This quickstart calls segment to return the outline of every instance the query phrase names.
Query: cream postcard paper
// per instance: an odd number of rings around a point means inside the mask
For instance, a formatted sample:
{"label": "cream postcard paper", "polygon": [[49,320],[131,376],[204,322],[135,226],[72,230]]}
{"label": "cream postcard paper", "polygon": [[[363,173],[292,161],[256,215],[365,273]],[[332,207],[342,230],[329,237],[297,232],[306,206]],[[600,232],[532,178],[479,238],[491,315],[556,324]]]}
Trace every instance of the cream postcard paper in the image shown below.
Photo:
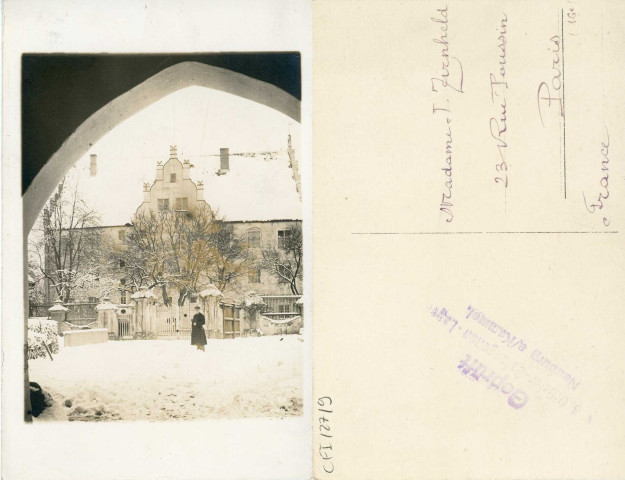
{"label": "cream postcard paper", "polygon": [[623,146],[624,4],[617,2],[316,1],[313,5],[314,39],[314,326],[314,426],[315,476],[320,479],[567,478],[622,478],[625,474],[623,344],[625,340]]}

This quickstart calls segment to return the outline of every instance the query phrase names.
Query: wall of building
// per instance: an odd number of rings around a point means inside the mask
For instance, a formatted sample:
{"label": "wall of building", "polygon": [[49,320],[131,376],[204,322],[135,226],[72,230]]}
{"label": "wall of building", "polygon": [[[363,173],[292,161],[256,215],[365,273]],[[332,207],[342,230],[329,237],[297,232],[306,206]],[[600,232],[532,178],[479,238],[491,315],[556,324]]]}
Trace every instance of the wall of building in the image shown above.
{"label": "wall of building", "polygon": [[[182,162],[178,159],[176,147],[172,146],[170,153],[170,159],[164,164],[156,164],[156,179],[152,185],[146,184],[144,188],[144,202],[138,207],[137,212],[159,211],[159,201],[165,199],[169,201],[168,210],[177,210],[176,199],[182,198],[186,199],[186,210],[193,211],[200,207],[209,205],[203,200],[203,185],[194,183],[190,178],[191,164],[187,161]],[[121,280],[125,277],[126,273],[119,259],[111,258],[103,266],[99,281],[94,281],[90,287],[74,292],[72,296],[75,301],[94,301],[102,300],[104,289],[109,297],[111,303],[126,305],[132,303],[130,299],[131,291],[125,292]],[[242,301],[247,292],[253,291],[261,295],[289,295],[293,293],[287,283],[281,283],[277,277],[257,265],[224,289],[225,300],[234,303]],[[234,228],[235,233],[247,240],[249,235],[254,232],[261,237],[259,245],[250,247],[257,263],[261,264],[263,248],[278,248],[279,232],[301,224],[301,220],[283,220],[277,219],[264,221],[237,221],[229,222]],[[129,224],[103,227],[99,228],[105,239],[113,248],[122,246],[125,236],[133,227]],[[169,288],[168,295],[176,302],[177,292],[174,288]],[[159,289],[155,289],[155,293],[159,298],[159,303],[164,303]],[[50,294],[50,303],[57,297],[53,288]],[[302,282],[298,278],[297,283],[298,291],[302,294]],[[290,151],[293,162],[294,152]]]}
{"label": "wall of building", "polygon": [[[260,247],[251,249],[259,262],[262,258],[262,249],[270,247],[278,248],[278,231],[283,230],[287,230],[297,225],[301,225],[301,221],[297,220],[274,220],[276,221],[248,222],[229,222],[234,228],[236,234],[247,238],[248,232],[256,231],[260,231]],[[236,285],[229,287],[224,293],[228,296],[232,296],[236,299],[242,299],[245,293],[249,291],[254,291],[258,294],[263,295],[291,295],[292,293],[288,284],[281,284],[275,276],[266,271],[261,269],[260,274],[260,282],[251,282],[247,275],[240,277]],[[302,282],[298,279],[297,284],[299,292],[302,293]]]}

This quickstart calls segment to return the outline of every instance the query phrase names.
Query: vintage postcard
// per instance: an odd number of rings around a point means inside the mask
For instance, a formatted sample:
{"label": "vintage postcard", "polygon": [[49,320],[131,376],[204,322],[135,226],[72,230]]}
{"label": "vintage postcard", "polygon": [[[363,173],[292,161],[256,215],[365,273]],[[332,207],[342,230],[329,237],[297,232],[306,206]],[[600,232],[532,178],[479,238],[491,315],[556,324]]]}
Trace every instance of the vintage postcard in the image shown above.
{"label": "vintage postcard", "polygon": [[622,77],[625,72],[625,6],[615,1],[374,1],[156,2],[114,2],[110,8],[60,1],[4,2],[3,87],[2,374],[3,478],[74,478],[415,479],[624,478],[624,401],[625,283]]}
{"label": "vintage postcard", "polygon": [[5,2],[3,58],[3,412],[3,478],[228,478],[307,479],[312,477],[311,248],[310,179],[311,151],[310,5],[306,2],[236,2],[232,4],[117,2],[108,13],[99,13],[98,3],[49,2]]}
{"label": "vintage postcard", "polygon": [[318,1],[313,4],[314,44],[314,230],[314,429],[315,476],[319,479],[419,479],[624,478],[625,472],[624,399],[625,290],[623,96],[625,6],[622,2],[565,0],[534,2],[476,1]]}

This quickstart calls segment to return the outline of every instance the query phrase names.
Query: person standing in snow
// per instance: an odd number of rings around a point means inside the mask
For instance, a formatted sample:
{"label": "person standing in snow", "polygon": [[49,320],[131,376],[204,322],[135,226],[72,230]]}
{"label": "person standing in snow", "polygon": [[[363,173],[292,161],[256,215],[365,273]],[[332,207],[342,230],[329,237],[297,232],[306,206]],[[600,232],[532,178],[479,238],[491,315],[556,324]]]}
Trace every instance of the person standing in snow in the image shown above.
{"label": "person standing in snow", "polygon": [[191,345],[196,345],[197,349],[200,350],[205,351],[205,346],[207,343],[206,337],[203,326],[205,323],[205,319],[204,315],[200,312],[200,306],[196,306],[195,309],[196,312],[192,319]]}

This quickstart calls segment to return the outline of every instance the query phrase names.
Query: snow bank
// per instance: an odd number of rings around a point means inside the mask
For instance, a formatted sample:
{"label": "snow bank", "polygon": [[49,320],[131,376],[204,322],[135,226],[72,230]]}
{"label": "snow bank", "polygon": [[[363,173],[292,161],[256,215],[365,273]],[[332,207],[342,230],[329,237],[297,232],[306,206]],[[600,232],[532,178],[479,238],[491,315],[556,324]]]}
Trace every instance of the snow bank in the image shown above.
{"label": "snow bank", "polygon": [[301,320],[301,316],[296,316],[284,319],[275,319],[268,317],[265,316],[261,314],[261,317],[266,321],[274,325],[287,325],[297,321]]}
{"label": "snow bank", "polygon": [[95,329],[75,330],[65,332],[64,337],[64,344],[66,347],[75,346],[81,346],[105,342],[108,342],[108,329],[104,328],[99,328]]}
{"label": "snow bank", "polygon": [[49,392],[54,402],[36,421],[64,419],[88,421],[125,420],[149,420],[156,421],[180,419],[300,416],[303,408],[302,350],[303,343],[296,335],[282,337],[240,338],[234,340],[208,340],[205,352],[198,351],[186,341],[170,341],[164,340],[111,342],[63,350],[54,360],[36,359],[29,362],[31,380],[40,384],[45,391]]}

